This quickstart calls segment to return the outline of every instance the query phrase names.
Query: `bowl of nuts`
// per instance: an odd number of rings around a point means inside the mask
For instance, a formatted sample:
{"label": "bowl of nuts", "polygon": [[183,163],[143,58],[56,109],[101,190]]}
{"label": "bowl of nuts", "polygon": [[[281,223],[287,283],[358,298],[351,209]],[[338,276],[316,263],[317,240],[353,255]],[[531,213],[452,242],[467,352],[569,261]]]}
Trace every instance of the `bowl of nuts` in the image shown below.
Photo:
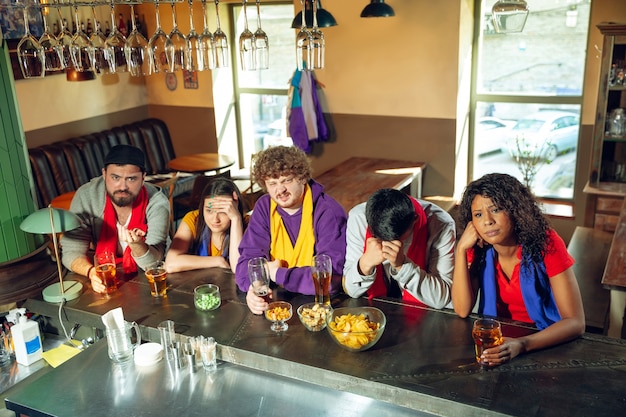
{"label": "bowl of nuts", "polygon": [[288,324],[285,322],[292,317],[292,307],[290,303],[283,301],[270,302],[266,311],[265,309],[265,315],[266,319],[272,322],[271,329],[275,332],[285,332],[288,328]]}
{"label": "bowl of nuts", "polygon": [[374,307],[364,306],[366,307],[342,308],[338,308],[331,311],[327,317],[327,329],[332,338],[338,345],[351,352],[358,352],[366,350],[374,346],[383,334],[386,323],[386,317],[382,311]]}
{"label": "bowl of nuts", "polygon": [[329,305],[327,305],[316,303],[308,303],[300,306],[297,310],[298,316],[302,324],[310,331],[315,332],[323,330],[327,325],[326,319],[332,309]]}

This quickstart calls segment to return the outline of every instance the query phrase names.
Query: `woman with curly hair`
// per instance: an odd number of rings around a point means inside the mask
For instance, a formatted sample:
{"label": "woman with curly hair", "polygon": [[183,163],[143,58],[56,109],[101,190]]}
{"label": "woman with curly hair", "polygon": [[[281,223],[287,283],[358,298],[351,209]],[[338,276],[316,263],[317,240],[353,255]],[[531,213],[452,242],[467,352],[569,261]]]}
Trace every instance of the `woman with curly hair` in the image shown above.
{"label": "woman with curly hair", "polygon": [[240,191],[232,180],[221,177],[217,177],[208,183],[202,192],[198,209],[187,213],[183,218],[173,239],[166,257],[166,267],[169,273],[213,267],[218,267],[230,269],[234,272],[239,256],[238,247],[241,241],[245,225],[245,208]]}
{"label": "woman with curly hair", "polygon": [[502,345],[485,350],[482,359],[491,365],[499,365],[523,353],[568,341],[581,335],[585,329],[585,319],[580,292],[572,267],[574,260],[567,251],[564,241],[548,224],[529,189],[512,176],[505,174],[488,174],[466,186],[460,209],[460,220],[465,229],[457,244],[452,289],[452,299],[455,312],[462,317],[467,317],[474,307],[478,298],[477,312],[481,315],[495,316],[533,324],[541,331],[527,336],[516,338],[505,338]]}

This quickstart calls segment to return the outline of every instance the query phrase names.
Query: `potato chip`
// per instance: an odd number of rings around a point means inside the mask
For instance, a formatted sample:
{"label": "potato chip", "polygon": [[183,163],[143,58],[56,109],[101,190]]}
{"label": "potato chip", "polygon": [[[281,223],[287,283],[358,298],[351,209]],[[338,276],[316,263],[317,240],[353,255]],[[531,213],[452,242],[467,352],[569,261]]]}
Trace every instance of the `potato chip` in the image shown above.
{"label": "potato chip", "polygon": [[368,317],[363,314],[356,315],[350,314],[345,314],[337,317],[329,323],[329,327],[333,330],[340,333],[334,333],[337,341],[349,348],[357,350],[368,344],[376,338],[376,331],[380,328],[380,323],[371,322]]}

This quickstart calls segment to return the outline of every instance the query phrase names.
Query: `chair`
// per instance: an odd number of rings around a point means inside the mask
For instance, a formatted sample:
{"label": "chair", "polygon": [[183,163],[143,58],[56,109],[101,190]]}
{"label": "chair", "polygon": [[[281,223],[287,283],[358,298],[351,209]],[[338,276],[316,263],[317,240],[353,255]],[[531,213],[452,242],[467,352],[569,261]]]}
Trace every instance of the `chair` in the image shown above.
{"label": "chair", "polygon": [[171,238],[173,238],[175,231],[174,200],[173,196],[177,181],[179,180],[178,172],[175,172],[172,177],[164,180],[151,183],[154,185],[161,188],[161,189],[167,197],[170,205],[170,216],[169,220],[170,224],[169,233]]}
{"label": "chair", "polygon": [[265,193],[256,183],[252,175],[254,164],[258,154],[251,154],[250,168],[243,171],[238,175],[231,177],[240,189],[244,202],[248,210],[251,211],[259,197]]}

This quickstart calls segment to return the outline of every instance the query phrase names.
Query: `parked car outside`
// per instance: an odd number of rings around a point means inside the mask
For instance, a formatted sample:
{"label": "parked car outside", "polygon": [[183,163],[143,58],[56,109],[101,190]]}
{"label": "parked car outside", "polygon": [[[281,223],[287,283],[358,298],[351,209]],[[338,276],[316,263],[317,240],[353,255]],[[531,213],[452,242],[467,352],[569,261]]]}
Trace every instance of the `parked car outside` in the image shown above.
{"label": "parked car outside", "polygon": [[492,153],[499,152],[506,149],[505,143],[511,128],[515,123],[515,121],[504,120],[494,117],[486,116],[478,119],[475,129],[474,142],[475,145],[474,150],[475,155],[481,156]]}
{"label": "parked car outside", "polygon": [[272,146],[293,146],[293,140],[288,136],[287,129],[286,120],[281,118],[275,121],[268,125],[267,133],[263,137],[263,148],[266,149]]}
{"label": "parked car outside", "polygon": [[567,151],[576,149],[578,143],[579,123],[579,115],[571,112],[554,110],[543,110],[522,118],[511,128],[507,142],[508,153],[514,158],[520,157],[540,157],[548,161],[553,161],[558,155]]}

